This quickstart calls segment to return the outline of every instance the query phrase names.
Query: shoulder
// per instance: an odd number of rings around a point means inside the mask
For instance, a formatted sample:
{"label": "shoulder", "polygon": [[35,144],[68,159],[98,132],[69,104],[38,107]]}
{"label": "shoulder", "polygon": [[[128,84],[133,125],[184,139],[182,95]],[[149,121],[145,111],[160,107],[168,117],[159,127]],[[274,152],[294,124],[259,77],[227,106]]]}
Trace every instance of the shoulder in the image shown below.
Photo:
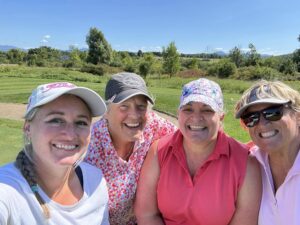
{"label": "shoulder", "polygon": [[149,111],[148,114],[148,120],[151,125],[151,123],[167,126],[177,127],[175,125],[168,120],[160,116],[155,112],[153,111]]}
{"label": "shoulder", "polygon": [[84,176],[90,176],[95,177],[93,176],[97,175],[101,177],[103,176],[103,174],[101,170],[102,169],[97,168],[97,167],[85,162],[81,162],[80,165],[79,165],[82,170]]}
{"label": "shoulder", "polygon": [[154,112],[153,111],[149,111],[147,117],[147,124],[145,128],[145,133],[152,133],[153,135],[154,140],[161,138],[161,137],[174,132],[177,128],[174,124],[167,120],[161,117]]}
{"label": "shoulder", "polygon": [[10,163],[0,167],[0,198],[6,198],[6,197],[10,198],[10,197],[19,195],[23,193],[28,193],[28,192],[30,188],[27,182],[21,174],[19,170],[14,166],[14,163]]}
{"label": "shoulder", "polygon": [[81,162],[80,165],[79,165],[82,171],[84,183],[84,188],[87,193],[92,193],[96,191],[97,190],[102,190],[106,191],[106,181],[101,170],[96,167],[85,162]]}
{"label": "shoulder", "polygon": [[237,154],[238,155],[243,155],[248,156],[249,152],[249,146],[245,145],[247,144],[242,143],[235,139],[225,134],[225,137],[228,143],[229,149],[230,147],[230,152],[235,155]]}

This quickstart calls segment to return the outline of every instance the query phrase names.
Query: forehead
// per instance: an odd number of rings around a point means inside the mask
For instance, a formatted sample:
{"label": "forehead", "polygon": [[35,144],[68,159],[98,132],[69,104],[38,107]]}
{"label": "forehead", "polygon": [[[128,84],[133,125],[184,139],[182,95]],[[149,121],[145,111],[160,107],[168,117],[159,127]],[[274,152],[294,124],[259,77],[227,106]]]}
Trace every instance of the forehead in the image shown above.
{"label": "forehead", "polygon": [[121,103],[139,102],[139,103],[143,102],[141,103],[146,103],[148,102],[148,98],[147,100],[146,96],[142,95],[138,95],[134,96],[128,99]]}
{"label": "forehead", "polygon": [[211,108],[210,105],[204,104],[206,103],[191,101],[193,102],[190,102],[182,106],[181,108],[186,107],[192,107],[207,108]]}
{"label": "forehead", "polygon": [[52,109],[54,108],[58,110],[62,110],[66,109],[66,110],[70,109],[75,110],[73,109],[82,110],[86,111],[84,110],[90,111],[88,107],[84,101],[80,98],[74,95],[66,94],[67,95],[63,95],[52,101],[40,107],[43,109]]}

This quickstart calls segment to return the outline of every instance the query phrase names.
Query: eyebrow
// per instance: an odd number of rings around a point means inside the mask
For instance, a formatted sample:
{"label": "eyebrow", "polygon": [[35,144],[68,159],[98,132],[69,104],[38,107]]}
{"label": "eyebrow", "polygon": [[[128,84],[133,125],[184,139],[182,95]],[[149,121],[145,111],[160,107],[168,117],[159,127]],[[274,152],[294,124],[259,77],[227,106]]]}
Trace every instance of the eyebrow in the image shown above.
{"label": "eyebrow", "polygon": [[[45,115],[48,116],[57,115],[61,115],[61,116],[65,115],[65,113],[60,111],[51,111],[53,112],[49,112],[49,113]],[[90,119],[91,117],[92,116],[88,116],[81,114],[76,117]]]}

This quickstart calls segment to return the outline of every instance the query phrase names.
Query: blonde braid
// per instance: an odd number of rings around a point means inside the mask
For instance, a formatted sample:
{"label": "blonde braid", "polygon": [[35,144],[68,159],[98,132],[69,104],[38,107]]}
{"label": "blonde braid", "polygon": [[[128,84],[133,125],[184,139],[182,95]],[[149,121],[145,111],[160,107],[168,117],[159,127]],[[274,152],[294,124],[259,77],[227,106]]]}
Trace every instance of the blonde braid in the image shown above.
{"label": "blonde braid", "polygon": [[50,212],[45,202],[38,192],[38,185],[36,179],[36,175],[33,164],[25,153],[24,150],[21,150],[17,156],[15,163],[16,166],[20,171],[30,186],[30,187],[41,206],[43,211],[43,213],[46,219],[49,219],[50,217]]}

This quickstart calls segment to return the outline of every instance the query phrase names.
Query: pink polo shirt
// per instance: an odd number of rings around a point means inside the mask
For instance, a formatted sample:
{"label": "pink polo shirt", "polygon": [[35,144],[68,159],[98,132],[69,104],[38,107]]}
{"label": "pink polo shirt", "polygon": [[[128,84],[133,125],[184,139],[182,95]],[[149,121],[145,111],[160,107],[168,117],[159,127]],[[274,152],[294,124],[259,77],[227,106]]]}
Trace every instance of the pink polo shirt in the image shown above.
{"label": "pink polo shirt", "polygon": [[157,189],[158,206],[166,225],[173,225],[177,224],[186,225],[227,225],[230,221],[235,211],[235,205],[239,190],[243,182],[245,176],[248,156],[248,148],[230,137],[219,131],[216,145],[213,152],[202,166],[196,173],[192,180],[188,170],[185,153],[184,152],[182,142],[183,137],[179,130],[174,135],[170,135],[160,139],[158,146],[158,158],[160,166],[160,176]]}

